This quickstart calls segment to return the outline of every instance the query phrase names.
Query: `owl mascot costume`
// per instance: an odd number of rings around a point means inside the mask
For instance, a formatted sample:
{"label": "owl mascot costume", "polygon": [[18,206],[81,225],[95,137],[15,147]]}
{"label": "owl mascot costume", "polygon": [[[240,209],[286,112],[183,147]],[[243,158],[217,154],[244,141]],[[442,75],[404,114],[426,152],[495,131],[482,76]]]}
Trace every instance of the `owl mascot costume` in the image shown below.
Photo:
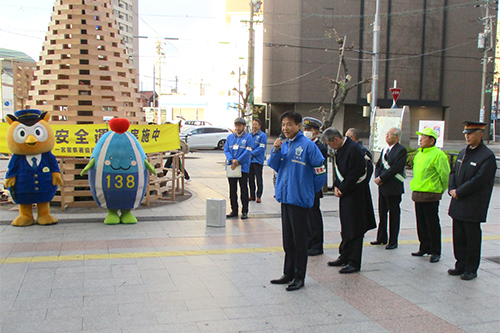
{"label": "owl mascot costume", "polygon": [[[33,224],[48,225],[57,223],[58,219],[50,214],[50,202],[53,198],[59,185],[63,184],[57,160],[51,152],[55,143],[54,133],[48,122],[50,118],[49,113],[34,109],[16,111],[14,115],[7,115],[6,120],[9,125],[7,132],[7,144],[9,149],[13,154],[9,162],[4,184],[9,190],[14,202],[19,205],[19,215],[11,224],[15,226],[28,226]],[[32,204],[37,204],[37,220],[33,218]]]}
{"label": "owl mascot costume", "polygon": [[[138,207],[141,203],[148,185],[148,170],[156,176],[156,169],[147,161],[145,153],[135,136],[127,131],[130,124],[128,120],[123,118],[114,118],[109,121],[110,131],[103,135],[99,140],[91,155],[91,159],[80,175],[89,174],[89,184],[94,199],[99,207],[108,209],[108,214],[104,221],[105,224],[130,224],[137,223],[136,217],[131,213],[131,209]],[[117,215],[119,210],[122,215]]]}

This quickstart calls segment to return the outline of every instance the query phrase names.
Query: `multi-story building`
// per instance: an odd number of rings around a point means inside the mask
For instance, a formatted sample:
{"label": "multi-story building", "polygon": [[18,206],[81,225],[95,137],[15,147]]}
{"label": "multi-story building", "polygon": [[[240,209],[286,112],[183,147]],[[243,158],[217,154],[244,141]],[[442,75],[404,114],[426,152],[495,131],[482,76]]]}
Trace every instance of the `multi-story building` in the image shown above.
{"label": "multi-story building", "polygon": [[[446,120],[445,139],[462,139],[463,120],[478,120],[480,111],[482,68],[482,50],[477,49],[478,34],[484,31],[485,1],[442,0],[424,1],[406,0],[402,1],[382,0],[380,8],[381,18],[380,59],[378,105],[382,107],[392,107],[392,96],[390,90],[395,79],[402,90],[397,106],[406,105],[410,106],[411,124],[410,136],[415,136],[419,120]],[[278,116],[286,110],[293,109],[321,119],[321,114],[309,110],[317,110],[319,106],[330,109],[330,85],[326,78],[336,78],[339,66],[339,46],[334,33],[346,41],[345,46],[355,46],[345,53],[346,65],[352,78],[349,84],[372,76],[373,25],[376,1],[353,0],[266,0],[264,10],[264,41],[263,100],[271,111],[272,133],[279,132]],[[363,116],[362,107],[367,104],[366,94],[372,90],[370,84],[365,84],[351,90],[340,113],[335,117],[334,126],[342,130],[357,126],[367,137],[369,130],[369,118]],[[493,81],[493,62],[488,67],[488,81]],[[495,17],[492,21],[496,23],[496,11],[489,10]]]}
{"label": "multi-story building", "polygon": [[137,72],[139,71],[139,50],[138,39],[133,37],[138,35],[138,0],[111,0],[112,12],[117,22],[127,53],[129,56],[132,67],[136,68]]}
{"label": "multi-story building", "polygon": [[0,48],[0,68],[1,72],[0,99],[0,121],[4,120],[6,114],[12,114],[17,110],[23,109],[28,98],[28,92],[30,88],[36,63],[33,59],[24,53],[19,51],[2,48]]}

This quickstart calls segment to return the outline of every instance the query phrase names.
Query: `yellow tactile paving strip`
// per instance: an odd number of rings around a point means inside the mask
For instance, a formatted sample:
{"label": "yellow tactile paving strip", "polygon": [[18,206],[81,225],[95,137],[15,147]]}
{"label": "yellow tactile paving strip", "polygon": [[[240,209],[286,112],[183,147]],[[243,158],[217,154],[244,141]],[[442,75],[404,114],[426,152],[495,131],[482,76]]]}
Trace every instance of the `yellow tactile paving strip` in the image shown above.
{"label": "yellow tactile paving strip", "polygon": [[[14,257],[0,258],[0,264],[11,264],[25,263],[48,262],[73,261],[103,260],[120,259],[161,257],[184,256],[210,255],[231,254],[253,253],[272,252],[283,252],[282,247],[262,247],[246,248],[242,247],[240,248],[234,248],[207,250],[189,250],[169,251],[147,252],[129,252],[119,253],[97,254],[67,255],[40,256],[22,257]],[[401,240],[398,245],[419,244],[418,240]],[[500,240],[500,235],[494,235],[490,236],[483,236],[483,241],[492,240]],[[338,243],[324,244],[324,249],[329,249],[338,248]],[[452,243],[452,238],[446,238],[442,239],[442,243]],[[369,242],[364,242],[364,246],[370,246]]]}

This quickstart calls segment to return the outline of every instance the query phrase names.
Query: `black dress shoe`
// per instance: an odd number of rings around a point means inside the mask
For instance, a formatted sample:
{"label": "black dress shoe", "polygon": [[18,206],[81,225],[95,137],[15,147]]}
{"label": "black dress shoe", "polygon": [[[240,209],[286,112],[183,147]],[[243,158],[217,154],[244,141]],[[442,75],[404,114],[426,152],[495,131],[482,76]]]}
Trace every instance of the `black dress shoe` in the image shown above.
{"label": "black dress shoe", "polygon": [[238,213],[232,212],[231,213],[226,215],[226,218],[229,218],[238,217]]}
{"label": "black dress shoe", "polygon": [[348,263],[347,262],[339,258],[338,259],[334,261],[330,261],[326,264],[328,264],[328,266],[336,267],[340,266],[344,266]]}
{"label": "black dress shoe", "polygon": [[420,251],[411,253],[412,256],[420,256],[418,257],[423,256],[428,253],[426,252],[418,250]]}
{"label": "black dress shoe", "polygon": [[465,273],[461,274],[461,279],[464,280],[471,280],[477,277],[477,273],[467,272],[463,272]]}
{"label": "black dress shoe", "polygon": [[249,197],[249,201],[254,201],[257,199],[254,197]]}
{"label": "black dress shoe", "polygon": [[440,259],[440,255],[432,254],[431,253],[430,261],[431,263],[435,263],[439,261]]}
{"label": "black dress shoe", "polygon": [[360,271],[360,269],[350,265],[351,264],[347,264],[345,267],[340,270],[339,269],[339,273],[344,274],[346,274],[358,272]]}
{"label": "black dress shoe", "polygon": [[295,278],[292,283],[288,286],[286,288],[287,291],[294,291],[299,289],[303,287],[304,287],[304,279],[299,278]]}
{"label": "black dress shoe", "polygon": [[270,280],[271,284],[286,284],[292,281],[293,280],[293,276],[285,275],[284,274],[281,278],[272,280],[271,281]]}
{"label": "black dress shoe", "polygon": [[387,244],[387,242],[373,241],[369,243],[372,245],[383,245]]}
{"label": "black dress shoe", "polygon": [[309,250],[308,251],[308,256],[314,256],[321,255],[325,252],[321,249],[311,249]]}
{"label": "black dress shoe", "polygon": [[398,246],[397,244],[390,244],[386,246],[385,249],[388,250],[396,249]]}
{"label": "black dress shoe", "polygon": [[248,217],[247,213],[242,213],[241,219],[247,219]]}
{"label": "black dress shoe", "polygon": [[450,269],[446,272],[450,275],[455,276],[461,275],[465,272],[463,270],[455,269]]}

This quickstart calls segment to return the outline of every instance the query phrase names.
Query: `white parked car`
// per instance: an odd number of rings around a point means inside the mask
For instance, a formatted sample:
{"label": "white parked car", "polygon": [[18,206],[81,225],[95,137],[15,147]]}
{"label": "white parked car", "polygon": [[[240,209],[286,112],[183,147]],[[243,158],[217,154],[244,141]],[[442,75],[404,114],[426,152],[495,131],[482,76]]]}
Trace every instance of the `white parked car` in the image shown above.
{"label": "white parked car", "polygon": [[229,128],[218,127],[210,126],[196,126],[198,127],[183,128],[180,133],[180,138],[188,144],[190,149],[208,148],[212,149],[216,148],[219,149],[223,149],[225,143],[227,138],[232,132]]}
{"label": "white parked car", "polygon": [[197,120],[186,120],[183,125],[190,126],[212,126],[212,124],[211,123],[207,121]]}
{"label": "white parked car", "polygon": [[181,130],[187,130],[190,128],[204,126],[212,126],[212,124],[206,121],[196,120],[186,120],[181,123]]}

